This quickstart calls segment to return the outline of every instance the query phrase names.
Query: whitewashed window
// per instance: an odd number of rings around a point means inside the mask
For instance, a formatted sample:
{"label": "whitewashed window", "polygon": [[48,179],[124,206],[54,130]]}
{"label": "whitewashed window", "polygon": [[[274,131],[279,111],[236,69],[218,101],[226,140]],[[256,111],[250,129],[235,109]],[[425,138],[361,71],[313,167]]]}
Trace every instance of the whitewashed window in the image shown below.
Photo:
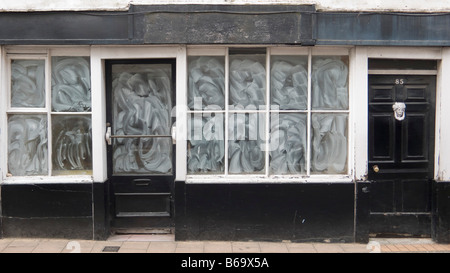
{"label": "whitewashed window", "polygon": [[228,176],[245,174],[268,178],[275,176],[294,176],[311,177],[315,175],[347,175],[349,171],[348,164],[348,146],[349,90],[348,86],[349,60],[348,55],[332,54],[313,54],[311,50],[298,52],[291,50],[285,52],[268,48],[234,48],[230,47],[221,54],[202,54],[200,49],[188,57],[188,114],[187,171],[188,175],[215,175]]}
{"label": "whitewashed window", "polygon": [[91,102],[90,57],[70,56],[57,56],[25,54],[14,54],[7,57],[7,75],[9,95],[7,106],[7,168],[9,177],[24,176],[88,175],[92,175]]}

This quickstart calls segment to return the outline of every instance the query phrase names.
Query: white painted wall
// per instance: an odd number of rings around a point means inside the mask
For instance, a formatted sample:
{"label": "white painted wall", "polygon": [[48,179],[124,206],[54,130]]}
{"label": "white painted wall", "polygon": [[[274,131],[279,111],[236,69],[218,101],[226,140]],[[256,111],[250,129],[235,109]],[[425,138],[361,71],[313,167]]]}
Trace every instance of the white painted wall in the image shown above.
{"label": "white painted wall", "polygon": [[450,11],[450,0],[435,0],[431,1],[415,0],[318,0],[1,0],[0,5],[0,11],[46,11],[69,10],[127,10],[130,4],[139,5],[164,4],[235,4],[239,5],[246,4],[315,4],[318,10],[329,11],[391,11],[410,12],[414,11],[427,12],[439,12]]}

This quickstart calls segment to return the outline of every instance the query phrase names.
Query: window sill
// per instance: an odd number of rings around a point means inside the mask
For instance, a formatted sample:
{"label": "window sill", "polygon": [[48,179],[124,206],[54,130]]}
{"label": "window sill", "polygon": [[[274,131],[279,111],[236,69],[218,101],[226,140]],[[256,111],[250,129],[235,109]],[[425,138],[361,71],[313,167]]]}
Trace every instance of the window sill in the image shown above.
{"label": "window sill", "polygon": [[11,177],[7,177],[2,180],[0,184],[43,184],[55,183],[59,184],[72,183],[93,183],[93,177],[89,175],[81,175],[75,176],[70,176],[29,176]]}
{"label": "window sill", "polygon": [[256,183],[254,184],[263,183],[274,183],[272,184],[281,183],[351,183],[354,181],[350,176],[346,175],[319,175],[307,177],[301,176],[271,176],[267,177],[265,176],[243,175],[232,175],[228,176],[218,175],[192,175],[186,177],[186,184],[223,184]]}

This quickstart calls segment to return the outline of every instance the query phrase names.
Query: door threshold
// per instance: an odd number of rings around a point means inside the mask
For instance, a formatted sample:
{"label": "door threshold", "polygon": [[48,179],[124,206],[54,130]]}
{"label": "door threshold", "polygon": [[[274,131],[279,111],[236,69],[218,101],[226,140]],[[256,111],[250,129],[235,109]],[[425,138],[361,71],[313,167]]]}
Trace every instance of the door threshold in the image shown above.
{"label": "door threshold", "polygon": [[117,228],[119,229],[114,229],[113,232],[115,234],[144,234],[149,235],[154,234],[159,235],[170,234],[174,234],[174,229],[172,228]]}

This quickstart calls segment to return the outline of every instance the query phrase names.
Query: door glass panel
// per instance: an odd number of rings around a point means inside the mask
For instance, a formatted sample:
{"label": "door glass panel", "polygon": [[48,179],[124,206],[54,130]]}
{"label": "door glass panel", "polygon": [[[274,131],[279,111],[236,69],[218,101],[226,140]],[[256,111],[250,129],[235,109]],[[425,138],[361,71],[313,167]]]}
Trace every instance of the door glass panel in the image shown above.
{"label": "door glass panel", "polygon": [[8,172],[14,176],[37,175],[48,175],[48,155],[47,151],[48,147],[47,126],[47,119],[46,115],[24,115],[18,114],[16,115],[10,115],[8,119]]}
{"label": "door glass panel", "polygon": [[11,107],[25,107],[29,108],[34,107],[45,107],[45,60],[12,60],[11,65]]}
{"label": "door glass panel", "polygon": [[113,142],[113,173],[118,174],[172,174],[172,139],[167,137],[147,137],[155,135],[171,135],[171,111],[172,107],[171,64],[114,64],[112,68],[112,93],[113,135],[119,136],[123,135],[144,136],[135,138],[116,138]]}

